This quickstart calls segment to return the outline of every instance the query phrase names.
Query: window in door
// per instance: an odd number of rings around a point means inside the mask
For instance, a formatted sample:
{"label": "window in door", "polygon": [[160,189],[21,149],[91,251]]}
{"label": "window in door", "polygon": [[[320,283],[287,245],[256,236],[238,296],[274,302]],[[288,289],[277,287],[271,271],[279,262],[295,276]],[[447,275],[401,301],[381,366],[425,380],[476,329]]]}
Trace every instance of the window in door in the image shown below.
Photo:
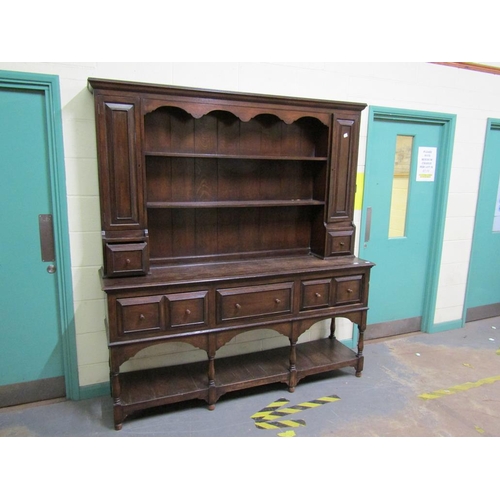
{"label": "window in door", "polygon": [[391,203],[389,225],[389,238],[396,238],[405,237],[406,233],[406,224],[409,189],[409,185],[412,155],[413,145],[413,136],[397,135],[395,153],[394,168],[392,184]]}
{"label": "window in door", "polygon": [[493,232],[500,232],[500,179],[497,194],[495,208],[493,226]]}

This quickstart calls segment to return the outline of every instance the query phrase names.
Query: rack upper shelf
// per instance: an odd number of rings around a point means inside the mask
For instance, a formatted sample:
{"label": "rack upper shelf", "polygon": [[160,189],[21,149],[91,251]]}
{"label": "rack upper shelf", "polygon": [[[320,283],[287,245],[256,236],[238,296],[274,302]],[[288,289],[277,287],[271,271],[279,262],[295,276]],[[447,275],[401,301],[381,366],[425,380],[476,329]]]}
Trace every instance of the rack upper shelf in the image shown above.
{"label": "rack upper shelf", "polygon": [[144,152],[145,156],[156,157],[188,158],[201,158],[224,159],[239,159],[258,160],[281,161],[295,161],[299,162],[308,161],[325,161],[329,158],[325,156],[288,156],[266,155],[231,154],[205,153],[192,153],[178,152],[156,151],[149,150]]}
{"label": "rack upper shelf", "polygon": [[233,208],[277,207],[292,206],[324,206],[325,202],[323,201],[310,199],[299,199],[297,200],[266,200],[222,201],[207,201],[201,202],[197,201],[187,202],[147,202],[147,208]]}

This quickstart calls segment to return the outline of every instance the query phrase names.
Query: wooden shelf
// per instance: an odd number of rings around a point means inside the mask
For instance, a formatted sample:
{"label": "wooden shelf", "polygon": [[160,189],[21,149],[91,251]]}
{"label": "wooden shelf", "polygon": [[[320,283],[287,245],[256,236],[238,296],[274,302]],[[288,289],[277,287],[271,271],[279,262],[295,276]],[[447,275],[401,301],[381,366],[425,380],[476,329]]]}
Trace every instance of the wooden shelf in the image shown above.
{"label": "wooden shelf", "polygon": [[[217,359],[215,364],[216,386],[222,393],[238,390],[253,386],[279,382],[287,383],[290,375],[289,366],[290,347],[284,347],[270,350],[231,357]],[[296,368],[299,379],[307,375],[322,373],[349,366],[355,367],[358,361],[356,354],[350,349],[335,339],[326,338],[304,343],[297,344],[297,357]]]}
{"label": "wooden shelf", "polygon": [[304,343],[297,344],[297,360],[296,364],[298,373],[301,377],[350,366],[355,367],[359,359],[355,352],[337,340],[327,338]]}
{"label": "wooden shelf", "polygon": [[191,153],[177,152],[155,151],[146,151],[144,156],[155,157],[189,158],[229,159],[242,160],[261,160],[284,161],[295,161],[299,162],[306,161],[316,161],[320,162],[325,161],[329,158],[325,157],[297,156],[256,155],[240,155],[205,153]]}
{"label": "wooden shelf", "polygon": [[324,206],[325,202],[314,200],[251,200],[247,201],[221,201],[199,202],[194,201],[188,202],[147,202],[147,208],[154,209],[162,209],[203,208],[256,208],[296,206]]}
{"label": "wooden shelf", "polygon": [[198,397],[205,399],[208,392],[207,362],[199,362],[190,364],[121,373],[119,376],[121,389],[121,406],[125,409],[125,413],[129,414],[139,409],[182,401]]}
{"label": "wooden shelf", "polygon": [[[196,398],[204,399],[208,397],[209,382],[208,375],[208,362],[203,362],[124,373],[119,374],[121,389],[121,406],[124,412],[128,414],[143,408],[168,404]],[[215,363],[215,386],[219,395],[229,392],[272,383],[288,383],[290,375],[289,366],[289,346],[259,352],[217,359]],[[327,338],[297,345],[297,374],[300,379],[307,375],[323,373],[349,366],[355,367],[358,361],[356,354],[337,340]]]}

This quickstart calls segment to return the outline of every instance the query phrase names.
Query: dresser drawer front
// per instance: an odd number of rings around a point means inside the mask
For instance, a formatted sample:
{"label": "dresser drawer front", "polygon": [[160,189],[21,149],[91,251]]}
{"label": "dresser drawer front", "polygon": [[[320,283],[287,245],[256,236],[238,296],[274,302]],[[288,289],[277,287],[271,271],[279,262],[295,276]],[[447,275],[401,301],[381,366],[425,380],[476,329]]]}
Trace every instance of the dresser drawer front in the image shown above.
{"label": "dresser drawer front", "polygon": [[122,335],[127,335],[141,333],[149,333],[161,331],[164,320],[163,296],[150,296],[148,297],[129,298],[123,299],[117,299],[117,312],[118,332]]}
{"label": "dresser drawer front", "polygon": [[331,279],[308,281],[302,282],[302,290],[301,310],[305,310],[315,308],[328,307],[330,303],[330,299]]}
{"label": "dresser drawer front", "polygon": [[342,231],[329,232],[327,238],[327,255],[330,256],[348,255],[352,253],[352,248],[354,240],[354,234],[353,230],[348,230]]}
{"label": "dresser drawer front", "polygon": [[263,316],[291,313],[293,288],[293,283],[282,283],[280,284],[256,286],[217,290],[217,301],[218,321],[220,322],[245,318],[257,318]]}
{"label": "dresser drawer front", "polygon": [[106,268],[105,272],[108,277],[130,276],[147,274],[147,242],[140,243],[114,244],[106,244],[105,248],[106,258]]}
{"label": "dresser drawer front", "polygon": [[208,322],[208,291],[203,291],[192,292],[142,297],[126,298],[117,298],[117,319],[118,335],[125,336],[136,334],[173,333],[183,327],[206,326]]}
{"label": "dresser drawer front", "polygon": [[354,276],[350,276],[334,278],[334,305],[341,305],[362,302],[363,298],[362,296],[363,286],[363,275],[356,275]]}
{"label": "dresser drawer front", "polygon": [[208,316],[208,306],[207,299],[208,293],[205,291],[199,292],[172,294],[166,296],[168,307],[168,326],[173,328],[177,327],[201,325],[206,325]]}

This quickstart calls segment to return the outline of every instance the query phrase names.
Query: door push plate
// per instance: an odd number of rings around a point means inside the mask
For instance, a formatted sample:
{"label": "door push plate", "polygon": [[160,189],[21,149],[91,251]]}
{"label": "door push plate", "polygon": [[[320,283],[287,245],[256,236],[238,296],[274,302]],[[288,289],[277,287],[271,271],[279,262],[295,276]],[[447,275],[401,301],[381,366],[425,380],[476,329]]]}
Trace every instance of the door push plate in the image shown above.
{"label": "door push plate", "polygon": [[56,261],[55,256],[54,232],[53,230],[53,218],[51,214],[41,214],[38,216],[39,222],[40,243],[41,249],[41,256],[42,262],[52,262]]}
{"label": "door push plate", "polygon": [[371,232],[372,212],[372,207],[368,207],[366,213],[365,235],[364,242],[366,248],[366,245],[370,239]]}

